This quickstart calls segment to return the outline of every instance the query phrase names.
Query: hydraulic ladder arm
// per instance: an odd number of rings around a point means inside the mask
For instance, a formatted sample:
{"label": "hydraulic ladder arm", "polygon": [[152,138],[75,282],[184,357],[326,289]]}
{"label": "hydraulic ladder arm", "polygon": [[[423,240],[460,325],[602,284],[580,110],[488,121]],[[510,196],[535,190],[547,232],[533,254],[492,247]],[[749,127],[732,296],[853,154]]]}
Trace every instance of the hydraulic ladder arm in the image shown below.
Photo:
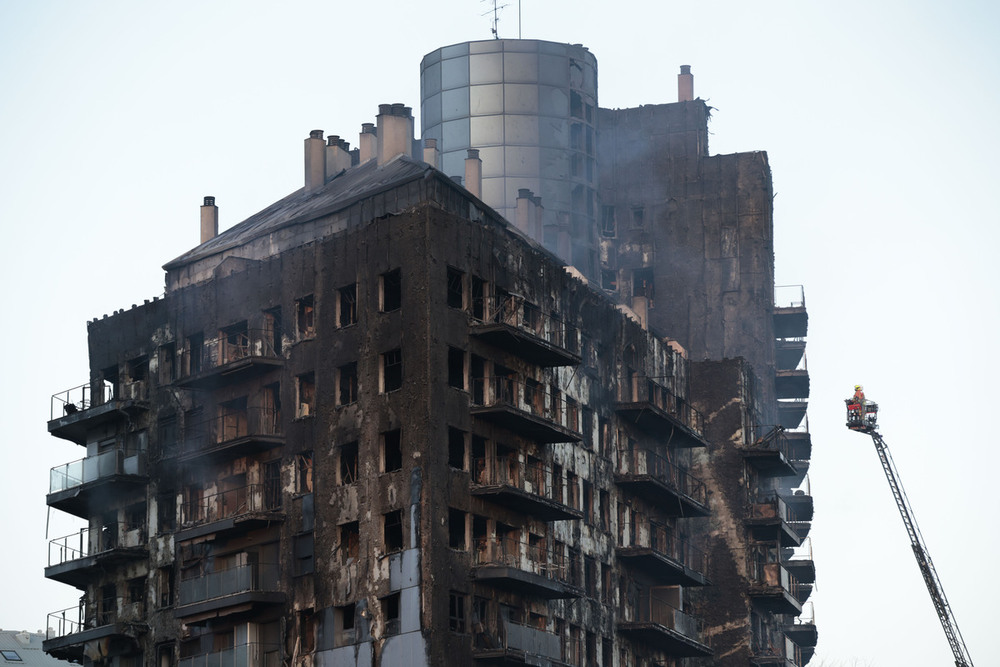
{"label": "hydraulic ladder arm", "polygon": [[973,667],[973,663],[947,599],[942,585],[925,544],[886,443],[877,431],[877,404],[848,399],[848,428],[869,434],[873,440],[881,463],[910,540],[912,550],[954,657],[956,667]]}

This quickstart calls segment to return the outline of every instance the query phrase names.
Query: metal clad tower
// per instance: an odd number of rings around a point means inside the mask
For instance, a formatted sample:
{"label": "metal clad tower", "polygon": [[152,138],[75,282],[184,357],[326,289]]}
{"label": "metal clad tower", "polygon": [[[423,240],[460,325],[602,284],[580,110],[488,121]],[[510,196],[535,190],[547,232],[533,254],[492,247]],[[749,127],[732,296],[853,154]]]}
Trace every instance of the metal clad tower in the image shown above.
{"label": "metal clad tower", "polygon": [[519,190],[528,188],[544,207],[543,237],[537,240],[591,277],[596,272],[595,219],[597,184],[596,126],[597,118],[597,59],[583,46],[532,40],[501,39],[461,43],[436,50],[425,56],[421,64],[421,137],[436,139],[441,153],[440,168],[448,175],[462,175],[468,148],[478,149],[482,162],[482,200],[513,222]]}

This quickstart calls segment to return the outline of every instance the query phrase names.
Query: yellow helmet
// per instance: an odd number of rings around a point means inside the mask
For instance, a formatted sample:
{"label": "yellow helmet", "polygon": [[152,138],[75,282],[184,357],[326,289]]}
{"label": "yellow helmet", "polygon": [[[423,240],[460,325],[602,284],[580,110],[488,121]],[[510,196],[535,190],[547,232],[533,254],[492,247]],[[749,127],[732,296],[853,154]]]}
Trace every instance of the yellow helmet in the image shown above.
{"label": "yellow helmet", "polygon": [[861,390],[862,388],[862,386],[858,384],[854,386],[855,390]]}

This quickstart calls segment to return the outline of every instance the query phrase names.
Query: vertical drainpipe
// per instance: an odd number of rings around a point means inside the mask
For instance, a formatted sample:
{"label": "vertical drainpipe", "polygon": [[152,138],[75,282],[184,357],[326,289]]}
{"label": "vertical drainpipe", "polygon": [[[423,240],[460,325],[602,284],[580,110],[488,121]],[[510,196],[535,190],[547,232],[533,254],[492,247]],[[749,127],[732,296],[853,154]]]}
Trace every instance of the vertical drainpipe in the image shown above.
{"label": "vertical drainpipe", "polygon": [[215,203],[215,196],[205,196],[203,204],[200,209],[200,243],[204,243],[218,235],[218,208]]}
{"label": "vertical drainpipe", "polygon": [[377,139],[375,125],[372,123],[363,123],[358,143],[359,151],[360,164],[363,164],[376,157],[377,145]]}
{"label": "vertical drainpipe", "polygon": [[482,195],[482,161],[479,156],[479,149],[468,149],[465,164],[465,186],[468,191],[476,197],[481,199]]}
{"label": "vertical drainpipe", "polygon": [[305,141],[305,192],[312,192],[321,188],[325,182],[326,170],[325,143],[322,130],[313,130]]}
{"label": "vertical drainpipe", "polygon": [[694,99],[693,90],[693,78],[690,65],[681,65],[678,77],[678,102],[692,101]]}

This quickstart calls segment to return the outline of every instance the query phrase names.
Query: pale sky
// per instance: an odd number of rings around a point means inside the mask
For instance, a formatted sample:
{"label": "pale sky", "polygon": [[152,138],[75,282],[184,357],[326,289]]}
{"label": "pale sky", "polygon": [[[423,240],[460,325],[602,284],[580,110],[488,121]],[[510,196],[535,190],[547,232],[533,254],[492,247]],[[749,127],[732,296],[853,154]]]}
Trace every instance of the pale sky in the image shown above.
{"label": "pale sky", "polygon": [[[976,665],[1000,665],[994,641],[1000,580],[991,569],[1000,551],[998,531],[1000,443],[991,424],[1000,366],[994,347],[1000,322],[1000,216],[993,194],[1000,168],[1000,7],[988,1],[696,2],[523,0],[521,37],[585,44],[598,57],[600,106],[623,107],[675,101],[678,65],[691,64],[697,94],[713,106],[711,153],[767,150],[774,176],[777,283],[805,285],[810,321],[807,355],[812,384],[809,417],[814,446],[810,481],[816,509],[811,541],[819,579],[813,598],[820,639],[814,665],[936,666],[953,662],[869,438],[845,430],[842,401],[859,381],[882,408],[882,429]],[[38,630],[48,613],[76,605],[76,589],[43,579],[49,539],[72,533],[81,522],[45,506],[49,468],[83,457],[84,449],[46,435],[50,395],[87,381],[86,321],[163,293],[162,265],[196,244],[201,197],[215,195],[225,229],[302,185],[302,140],[315,128],[356,143],[361,122],[374,122],[378,103],[403,102],[419,113],[419,63],[424,54],[443,45],[490,37],[489,3],[467,0],[169,2],[0,1],[0,208],[4,320],[0,341],[7,357],[0,412],[6,436],[0,452],[0,490],[4,547],[0,552],[0,628]],[[518,37],[518,1],[504,0],[499,36]]]}

